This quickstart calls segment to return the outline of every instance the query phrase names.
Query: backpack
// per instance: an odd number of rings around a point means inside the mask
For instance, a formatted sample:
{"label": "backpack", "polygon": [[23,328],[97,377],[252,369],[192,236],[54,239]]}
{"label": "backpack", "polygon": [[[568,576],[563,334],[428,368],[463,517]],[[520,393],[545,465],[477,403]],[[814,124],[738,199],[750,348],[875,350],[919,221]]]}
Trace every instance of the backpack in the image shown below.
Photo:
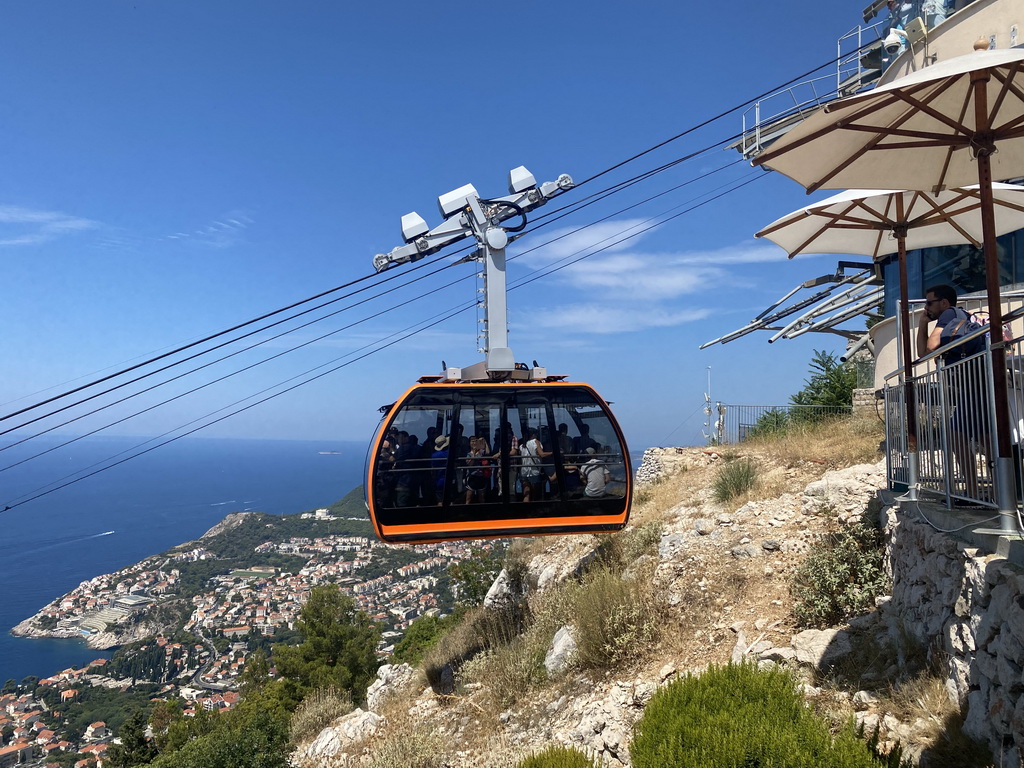
{"label": "backpack", "polygon": [[[941,345],[946,346],[978,330],[987,325],[987,318],[968,313],[959,307],[953,307],[956,314],[955,320],[944,327],[941,336]],[[946,364],[950,364],[979,353],[985,349],[985,336],[980,334],[969,342],[948,351],[943,355],[943,359]]]}

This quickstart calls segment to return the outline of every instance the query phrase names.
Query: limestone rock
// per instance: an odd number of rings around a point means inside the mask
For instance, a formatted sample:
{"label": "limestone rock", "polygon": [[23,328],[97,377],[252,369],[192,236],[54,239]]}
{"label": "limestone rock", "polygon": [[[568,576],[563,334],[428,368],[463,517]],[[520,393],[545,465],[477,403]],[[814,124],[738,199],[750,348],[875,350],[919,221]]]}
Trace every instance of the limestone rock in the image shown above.
{"label": "limestone rock", "polygon": [[545,657],[544,666],[549,676],[554,677],[563,673],[571,661],[577,650],[578,646],[570,627],[564,626],[556,632],[551,645]]}
{"label": "limestone rock", "polygon": [[379,713],[382,704],[389,696],[406,687],[415,675],[415,670],[409,665],[404,663],[397,665],[386,664],[377,669],[377,679],[368,687],[366,696],[367,700],[367,709],[371,712]]}
{"label": "limestone rock", "polygon": [[791,643],[796,655],[796,659],[801,663],[820,668],[827,666],[836,659],[849,653],[851,649],[849,634],[843,630],[835,629],[820,630],[809,629],[801,632],[792,638]]}
{"label": "limestone rock", "polygon": [[332,726],[324,729],[313,742],[298,751],[294,757],[296,763],[301,764],[308,761],[314,764],[328,758],[336,758],[355,744],[365,740],[376,732],[383,720],[378,714],[357,709],[345,716]]}

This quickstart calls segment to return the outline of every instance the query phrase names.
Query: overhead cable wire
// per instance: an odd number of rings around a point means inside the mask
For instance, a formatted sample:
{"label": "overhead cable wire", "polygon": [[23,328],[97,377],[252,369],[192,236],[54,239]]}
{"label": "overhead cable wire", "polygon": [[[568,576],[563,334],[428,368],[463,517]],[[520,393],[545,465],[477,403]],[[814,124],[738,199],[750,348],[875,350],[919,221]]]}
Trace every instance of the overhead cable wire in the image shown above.
{"label": "overhead cable wire", "polygon": [[[380,273],[371,273],[257,317],[155,356],[106,376],[38,402],[0,417],[0,422],[9,419],[128,373],[268,318],[373,278]],[[751,98],[623,160],[576,183],[573,187],[578,188],[655,151],[752,103],[799,81],[823,68],[839,61],[844,56],[839,56],[757,96]],[[624,188],[683,161],[682,158],[608,188],[614,190],[620,186]],[[437,261],[433,260],[413,268],[424,267]],[[861,49],[873,43],[862,45]]]}
{"label": "overhead cable wire", "polygon": [[[533,219],[535,230],[548,225],[553,222],[623,191],[654,176],[720,147],[744,135],[738,134],[730,138],[715,142],[700,149],[605,188],[583,198],[579,198],[568,204],[554,210],[545,211]],[[744,162],[741,158],[730,163],[735,164]]]}
{"label": "overhead cable wire", "polygon": [[[730,108],[646,149],[577,183],[577,187],[582,186],[659,149],[693,132],[709,125],[750,104],[763,99],[806,78],[824,68],[838,62],[842,59],[848,57],[851,53],[841,54],[835,58],[813,68],[805,73],[792,78],[786,82]],[[874,44],[875,40],[860,46],[854,52],[860,51]]]}
{"label": "overhead cable wire", "polygon": [[[519,253],[514,258],[525,255],[570,236],[576,234],[586,228],[603,222],[627,212],[641,205],[645,204],[689,185],[697,181],[703,180],[724,170],[734,167],[743,161],[735,161],[726,165],[705,173],[700,176],[662,191],[607,215],[592,221],[585,225],[567,231],[545,242],[541,243]],[[524,234],[531,234],[541,227],[527,230]]]}
{"label": "overhead cable wire", "polygon": [[[414,324],[383,338],[399,337],[344,363],[310,377],[291,386],[231,412],[157,444],[112,463],[106,465],[86,474],[69,479],[70,475],[64,478],[68,482],[53,481],[60,484],[53,487],[43,486],[13,499],[10,503],[6,503],[0,512],[5,512],[36,500],[57,491],[146,454],[175,441],[188,436],[289,392],[339,370],[396,344],[444,322],[476,306],[476,301],[466,304],[418,328]],[[266,389],[265,392],[316,370],[323,365]],[[165,433],[139,445],[144,445],[165,436],[171,433]],[[256,395],[235,402],[240,403]],[[359,349],[365,349],[373,344],[369,344]],[[233,407],[229,405],[224,408]],[[170,432],[176,431],[179,427]]]}
{"label": "overhead cable wire", "polygon": [[[4,451],[131,399],[259,346],[265,344],[382,296],[397,289],[393,287],[387,290],[240,349],[117,400],[0,447],[0,452]],[[367,286],[269,324],[202,351],[61,407],[0,432],[2,436],[120,389],[262,332],[375,287],[378,283],[373,286]],[[725,165],[651,196],[609,215],[565,233],[525,251],[521,255],[545,246],[570,235],[677,190],[707,178],[721,171],[737,165],[742,161],[734,161]],[[440,268],[406,281],[396,288],[402,288],[437,274],[459,263],[451,262]],[[470,249],[464,248],[443,258],[448,258]],[[408,275],[404,272],[393,275],[389,280]],[[436,264],[441,258],[430,262]]]}
{"label": "overhead cable wire", "polygon": [[[522,280],[514,285],[509,287],[509,291],[521,288],[528,284],[561,270],[592,256],[607,250],[701,207],[724,196],[732,193],[766,176],[762,173],[756,173],[746,180],[690,207],[654,222],[640,230],[597,249],[569,261],[565,261],[589,249],[589,246],[559,260],[566,262],[556,267]],[[643,224],[633,226],[622,231],[629,231]],[[647,219],[648,223],[654,219]]]}
{"label": "overhead cable wire", "polygon": [[[370,355],[380,351],[395,344],[404,339],[423,331],[472,308],[478,305],[476,301],[466,304],[442,315],[439,319],[410,332],[406,333],[411,328],[415,328],[415,325],[396,332],[377,341],[383,341],[396,336],[401,337],[382,345],[362,355],[347,362],[304,380],[298,383],[293,386],[236,410],[224,416],[209,422],[170,439],[125,458],[112,464],[107,465],[85,475],[80,476],[63,483],[59,480],[55,481],[58,485],[47,490],[38,489],[28,493],[30,494],[28,498],[15,499],[12,503],[6,505],[3,511],[14,508],[56,491],[106,470],[119,465],[131,459],[142,455],[169,443],[224,420],[225,419],[263,403],[280,395],[318,379],[323,376],[341,369]],[[601,248],[590,251],[567,263],[555,266],[550,266],[542,270],[538,270],[537,274],[510,287],[509,290],[514,290],[567,267],[584,259],[588,258],[606,250],[616,245],[664,223],[694,210],[712,201],[737,190],[763,177],[763,174],[757,173],[751,178],[723,191],[716,195],[693,205],[686,209],[654,223],[639,232],[634,233],[620,239]],[[385,313],[414,302],[452,286],[471,277],[466,276],[434,289],[430,291],[408,300],[400,304],[386,309],[379,312],[331,333],[305,343],[299,346],[305,346],[326,337],[347,329],[357,324],[376,318]],[[322,364],[296,376],[274,385],[255,394],[242,399],[232,404],[192,421],[178,427],[171,431],[143,443],[135,447],[140,447],[180,429],[217,413],[225,408],[233,407],[233,405],[239,404],[270,390],[278,387],[301,376],[305,376],[315,371],[324,366],[348,356],[346,355],[327,363]],[[205,384],[187,393],[171,399],[175,399],[222,380],[274,358],[279,357],[299,347],[297,347],[282,352],[268,359],[252,365],[222,377],[216,381]],[[56,446],[53,450],[57,448],[91,435],[100,430],[95,431],[78,437],[60,446]],[[100,429],[104,429],[132,417],[128,417]],[[140,412],[141,413],[159,406],[153,406]],[[372,346],[372,343],[360,348],[360,350]],[[29,460],[34,457],[18,462],[19,464]],[[624,231],[628,231],[636,228],[635,226]],[[50,450],[42,452],[47,454]]]}
{"label": "overhead cable wire", "polygon": [[[470,279],[469,274],[400,303],[396,304],[337,329],[313,338],[176,395],[54,446],[0,468],[1,473],[134,418],[252,369],[381,316]],[[245,349],[211,362],[153,386],[101,407],[80,416],[4,447],[0,451],[20,444],[78,420],[94,414],[187,375],[265,343],[261,342]],[[379,294],[332,314],[336,314],[383,295]],[[308,323],[277,335],[275,339],[313,323]],[[411,283],[431,276],[437,272],[419,277]]]}
{"label": "overhead cable wire", "polygon": [[[59,449],[104,430],[117,425],[137,416],[148,412],[200,390],[212,385],[223,381],[234,376],[302,348],[363,323],[394,310],[415,302],[453,286],[460,282],[467,280],[470,276],[464,276],[398,304],[392,306],[347,325],[307,341],[257,362],[232,372],[180,394],[110,423],[45,450],[1,468],[0,472],[2,472]],[[593,250],[580,257],[562,265],[541,270],[534,276],[526,280],[524,280],[509,288],[509,290],[513,290],[541,278],[553,273],[589,257],[615,246],[666,222],[698,208],[708,203],[740,188],[763,176],[763,174],[757,173],[751,178],[737,185],[701,202],[662,220],[657,221],[649,226],[596,250]],[[437,271],[420,276],[408,282],[400,287],[403,287],[436,274],[441,270]],[[361,301],[356,304],[333,313],[331,315],[337,314],[340,312],[379,297],[382,293],[376,296],[370,297]],[[635,225],[617,234],[635,229],[645,223],[653,221],[656,217],[652,217],[643,222],[639,225]],[[290,330],[273,338],[278,338],[286,333],[291,333],[300,328],[305,327],[317,321],[312,321],[296,328]],[[563,258],[562,261],[573,256],[578,254],[587,249],[582,249],[567,257]],[[130,398],[124,398],[121,400],[103,407],[105,408],[119,403]],[[510,257],[510,260],[517,258],[522,254]],[[86,416],[104,409],[97,409]],[[675,210],[678,206],[668,209],[670,211]],[[201,367],[206,367],[213,363],[209,363]],[[611,239],[614,235],[604,239],[606,240]],[[657,215],[662,216],[669,211]],[[651,198],[662,196],[658,194]],[[234,353],[226,357],[232,356],[238,353]],[[178,378],[188,374],[181,374]],[[450,264],[446,266],[454,266],[454,264]],[[458,311],[465,311],[465,308]],[[143,394],[141,392],[134,394]],[[472,306],[476,306],[475,302]]]}
{"label": "overhead cable wire", "polygon": [[[0,421],[4,421],[111,380],[149,365],[251,325],[378,276],[382,273],[374,272],[341,285],[235,325],[231,327],[186,344],[85,384],[0,417]],[[369,289],[374,286],[367,286],[353,292],[269,325],[259,330],[265,330],[288,320]],[[411,267],[409,271],[426,267],[453,256],[468,249],[464,248],[428,261],[425,260]],[[400,274],[396,273],[378,281],[376,285],[399,278]],[[220,344],[206,351],[219,348],[226,344]],[[235,340],[247,337],[250,333]],[[0,434],[6,434],[12,430]]]}
{"label": "overhead cable wire", "polygon": [[[266,314],[254,319],[196,341],[133,366],[116,373],[112,374],[89,384],[84,385],[36,404],[7,415],[0,417],[0,421],[4,420],[49,403],[74,393],[132,371],[185,350],[206,342],[240,329],[254,323],[289,310],[301,305],[364,281],[373,278],[377,273],[373,273],[349,282],[345,284],[300,301]],[[660,148],[718,120],[750,103],[766,96],[798,81],[826,66],[840,59],[837,58],[811,70],[805,74],[796,77],[778,87],[766,92],[760,96],[755,97],[714,117],[704,121],[688,129],[622,161],[579,182],[575,185],[577,188],[628,164]],[[755,177],[733,188],[711,198],[690,208],[668,217],[638,232],[634,233],[623,239],[564,264],[550,269],[545,272],[528,279],[520,282],[510,288],[509,291],[529,284],[529,283],[567,267],[583,259],[601,252],[617,244],[663,224],[711,201],[717,199],[750,183],[760,177]],[[596,195],[599,199],[603,199],[645,179],[649,178],[655,174],[679,164],[679,163],[698,155],[705,151],[716,146],[720,146],[723,142],[719,142],[711,147],[706,148],[700,152],[693,153],[685,158],[681,158],[654,169],[638,175],[630,180],[614,185],[604,192]],[[556,220],[572,213],[574,210],[567,210],[556,216],[560,212],[556,210],[550,213],[552,220]],[[398,342],[394,341],[373,351],[369,352],[357,359],[362,359],[366,356]],[[575,210],[586,206],[582,203],[591,204],[588,200],[575,203]],[[222,418],[194,430],[188,434],[216,423],[228,417],[228,415]],[[438,259],[418,265],[419,268],[433,264],[441,259]],[[254,406],[260,403],[254,403],[254,404],[235,412],[236,413]],[[467,307],[452,314],[451,317],[463,311],[469,307]],[[642,202],[628,207],[627,210],[643,203]],[[453,254],[448,254],[442,258],[450,258]],[[543,225],[541,221],[535,229]],[[420,331],[416,331],[408,335],[414,335]],[[345,364],[346,365],[356,361],[356,359]],[[295,385],[300,386],[308,381]],[[477,306],[474,302],[470,307]],[[443,322],[447,317],[437,322]],[[146,453],[154,449],[147,449]],[[383,282],[389,278],[386,278],[380,282]],[[570,208],[570,206],[566,206],[563,208]],[[425,327],[419,330],[425,330]],[[277,394],[283,394],[283,392]],[[265,402],[265,400],[259,402]]]}
{"label": "overhead cable wire", "polygon": [[[318,305],[279,320],[213,346],[168,364],[124,382],[117,384],[99,392],[89,395],[74,402],[54,409],[42,415],[34,417],[15,426],[6,428],[0,432],[0,436],[6,435],[50,417],[110,393],[139,382],[149,377],[165,371],[240,341],[315,311],[356,295],[384,283],[404,277],[409,272],[395,272],[391,276],[372,285],[361,288]],[[259,345],[275,339],[286,334],[315,323],[344,311],[347,309],[367,302],[368,298],[341,310],[329,313],[319,318],[277,335],[216,360],[211,363],[194,368],[190,373],[206,367],[210,364],[216,363]],[[397,288],[404,287],[421,279],[432,276],[454,265],[454,261],[435,270],[408,281]],[[86,388],[90,386],[94,386],[116,376],[135,369],[126,369],[126,370],[106,378],[64,394],[58,397],[64,397]],[[421,266],[426,266],[438,263],[438,262],[456,255],[468,249],[464,248],[450,254],[443,256],[425,263]],[[23,440],[0,448],[0,452],[23,442]],[[396,289],[393,287],[382,293],[378,294],[370,298],[376,298]],[[226,331],[207,338],[208,339],[223,335],[231,331]],[[235,326],[234,330],[238,329],[255,321],[250,321],[240,326]],[[276,314],[282,310],[278,310],[263,316],[265,318],[273,314]],[[181,377],[180,375],[167,380],[169,382]],[[38,434],[44,434],[53,429],[49,429]],[[176,351],[181,351],[186,348],[182,347]],[[156,357],[147,362],[154,362]],[[54,402],[52,401],[59,398],[53,398],[48,402]],[[57,426],[65,426],[68,422]],[[23,409],[22,413],[26,411],[31,409]],[[317,295],[321,297],[326,294],[322,294]],[[293,304],[292,307],[298,306]],[[149,391],[148,389],[141,392]],[[41,405],[46,403],[36,404]]]}

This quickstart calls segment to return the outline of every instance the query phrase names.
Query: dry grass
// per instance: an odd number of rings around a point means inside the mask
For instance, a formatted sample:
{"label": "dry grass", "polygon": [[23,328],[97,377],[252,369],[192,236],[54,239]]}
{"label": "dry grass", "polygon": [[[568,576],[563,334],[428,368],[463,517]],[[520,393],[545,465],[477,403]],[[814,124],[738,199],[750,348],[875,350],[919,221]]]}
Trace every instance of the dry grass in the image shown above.
{"label": "dry grass", "polygon": [[633,661],[644,655],[657,639],[660,622],[658,605],[654,595],[652,578],[623,579],[621,575],[610,569],[602,568],[588,575],[584,582],[572,590],[570,610],[577,643],[577,664],[586,669],[605,669]]}
{"label": "dry grass", "polygon": [[930,674],[922,674],[891,689],[885,699],[884,708],[891,712],[901,720],[908,722],[920,721],[929,725],[919,732],[924,740],[933,742],[945,729],[945,722],[950,715],[958,712],[957,705],[950,699],[945,680]]}
{"label": "dry grass", "polygon": [[297,745],[313,739],[325,728],[339,718],[353,711],[354,707],[350,694],[346,691],[341,691],[333,687],[316,689],[304,698],[292,715],[290,725],[292,743]]}
{"label": "dry grass", "polygon": [[890,712],[902,721],[915,723],[915,740],[924,746],[922,760],[926,758],[929,768],[993,768],[993,759],[989,750],[963,733],[963,719],[957,705],[951,698],[944,678],[932,672],[924,672],[892,688],[882,698],[881,709]]}
{"label": "dry grass", "polygon": [[841,467],[878,461],[879,455],[879,446],[884,437],[884,424],[873,418],[852,417],[819,423],[794,424],[782,432],[751,440],[743,446],[750,450],[762,450],[768,452],[780,462],[792,466],[808,461],[821,463],[827,467]]}

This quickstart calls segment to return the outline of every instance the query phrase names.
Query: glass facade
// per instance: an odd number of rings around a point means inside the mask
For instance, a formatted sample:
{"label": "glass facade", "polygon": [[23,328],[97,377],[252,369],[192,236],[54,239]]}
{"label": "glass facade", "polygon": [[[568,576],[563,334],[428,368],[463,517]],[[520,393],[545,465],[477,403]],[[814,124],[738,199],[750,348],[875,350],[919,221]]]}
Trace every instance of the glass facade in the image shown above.
{"label": "glass facade", "polygon": [[[984,258],[982,250],[969,245],[925,248],[909,251],[907,255],[908,289],[910,299],[923,298],[926,289],[932,285],[945,284],[953,286],[959,295],[981,292],[985,292],[985,277]],[[1024,229],[1001,236],[996,240],[1000,271],[1000,285],[1007,286],[1024,282]],[[893,253],[883,265],[883,275],[885,286],[884,312],[886,317],[895,316],[899,297],[899,272],[897,256]]]}

